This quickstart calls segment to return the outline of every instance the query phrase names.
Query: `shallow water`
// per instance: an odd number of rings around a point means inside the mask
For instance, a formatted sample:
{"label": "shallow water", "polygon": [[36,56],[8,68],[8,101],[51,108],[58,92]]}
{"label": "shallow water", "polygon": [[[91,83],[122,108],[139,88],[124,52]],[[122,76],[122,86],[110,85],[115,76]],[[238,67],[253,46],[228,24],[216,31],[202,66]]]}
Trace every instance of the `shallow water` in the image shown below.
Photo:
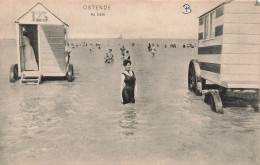
{"label": "shallow water", "polygon": [[[260,115],[249,106],[244,108],[224,108],[224,114],[215,114],[203,101],[203,97],[196,96],[187,90],[187,73],[189,60],[196,57],[196,50],[190,49],[183,49],[159,48],[154,58],[147,52],[147,48],[140,45],[133,47],[128,46],[133,64],[132,68],[136,74],[138,86],[138,95],[135,104],[122,105],[119,100],[120,75],[123,70],[122,62],[118,45],[105,46],[100,50],[93,48],[92,53],[87,49],[77,49],[72,51],[71,58],[74,65],[75,81],[70,83],[65,80],[53,81],[43,81],[39,86],[29,85],[9,84],[7,66],[14,58],[6,63],[1,60],[2,72],[0,76],[1,91],[0,98],[1,109],[0,114],[0,165],[27,164],[142,164],[253,164],[260,164],[260,148],[259,137]],[[102,57],[109,47],[113,47],[115,62],[111,64],[105,64]],[[15,50],[7,49],[5,53],[15,55]]]}

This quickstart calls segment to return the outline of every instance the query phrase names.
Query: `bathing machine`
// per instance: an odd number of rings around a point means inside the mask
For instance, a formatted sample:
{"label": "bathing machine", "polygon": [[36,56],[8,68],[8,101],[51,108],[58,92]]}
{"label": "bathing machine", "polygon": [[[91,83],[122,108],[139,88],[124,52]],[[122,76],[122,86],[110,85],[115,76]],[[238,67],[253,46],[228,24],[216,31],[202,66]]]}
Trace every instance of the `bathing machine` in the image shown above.
{"label": "bathing machine", "polygon": [[199,17],[198,42],[198,58],[190,60],[188,74],[188,88],[197,95],[202,95],[203,90],[209,90],[205,95],[205,102],[209,104],[214,111],[221,113],[223,113],[223,107],[232,106],[241,106],[251,104],[251,106],[258,110],[260,81],[260,7],[258,1],[240,1],[233,0],[222,3]]}
{"label": "bathing machine", "polygon": [[[40,3],[38,3],[30,9],[24,14],[15,21],[16,31],[17,57],[17,64],[13,64],[10,69],[10,74],[9,78],[11,83],[16,81],[19,78],[21,78],[21,83],[39,84],[42,77],[66,77],[69,81],[73,81],[73,66],[70,62],[70,57],[69,53],[67,49],[67,45],[68,40],[67,31],[68,25],[50,11],[50,10]],[[25,45],[25,40],[28,40],[29,44]]]}

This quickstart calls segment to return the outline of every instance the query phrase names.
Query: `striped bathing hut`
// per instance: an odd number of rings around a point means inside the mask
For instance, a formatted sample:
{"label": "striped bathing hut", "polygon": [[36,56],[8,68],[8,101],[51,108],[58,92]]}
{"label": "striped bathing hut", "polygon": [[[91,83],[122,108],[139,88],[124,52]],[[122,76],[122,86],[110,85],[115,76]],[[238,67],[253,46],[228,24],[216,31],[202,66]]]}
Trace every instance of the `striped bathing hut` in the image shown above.
{"label": "striped bathing hut", "polygon": [[188,84],[190,89],[194,90],[197,95],[202,95],[201,91],[205,86],[206,83],[214,84],[222,89],[260,89],[260,8],[258,0],[244,1],[229,0],[217,6],[199,17],[198,42],[198,56],[197,60],[191,60],[189,68],[189,80]]}

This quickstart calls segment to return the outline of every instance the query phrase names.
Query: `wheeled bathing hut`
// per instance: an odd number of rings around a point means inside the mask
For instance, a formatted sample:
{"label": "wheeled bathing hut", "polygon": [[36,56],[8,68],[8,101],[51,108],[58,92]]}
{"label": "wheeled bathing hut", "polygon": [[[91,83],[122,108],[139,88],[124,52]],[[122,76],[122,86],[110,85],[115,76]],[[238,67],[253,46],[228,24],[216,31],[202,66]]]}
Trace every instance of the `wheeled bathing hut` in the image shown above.
{"label": "wheeled bathing hut", "polygon": [[[18,63],[11,66],[9,78],[11,83],[15,82],[19,78],[21,78],[20,83],[40,84],[42,77],[51,77],[55,78],[60,77],[66,77],[69,81],[73,81],[73,66],[70,62],[70,56],[67,50],[68,41],[67,32],[68,25],[56,16],[48,9],[40,3],[38,3],[15,21],[16,26],[16,30],[17,52]],[[29,42],[30,47],[24,43],[26,38]],[[30,66],[34,65],[34,67]]]}
{"label": "wheeled bathing hut", "polygon": [[257,0],[240,2],[235,0],[225,2],[207,12],[199,17],[198,44],[198,58],[190,60],[188,74],[188,86],[189,90],[193,91],[196,95],[201,96],[203,90],[207,90],[204,101],[210,105],[213,110],[219,113],[223,113],[223,107],[234,106],[247,106],[250,104],[255,110],[259,109],[260,68],[260,7]]}

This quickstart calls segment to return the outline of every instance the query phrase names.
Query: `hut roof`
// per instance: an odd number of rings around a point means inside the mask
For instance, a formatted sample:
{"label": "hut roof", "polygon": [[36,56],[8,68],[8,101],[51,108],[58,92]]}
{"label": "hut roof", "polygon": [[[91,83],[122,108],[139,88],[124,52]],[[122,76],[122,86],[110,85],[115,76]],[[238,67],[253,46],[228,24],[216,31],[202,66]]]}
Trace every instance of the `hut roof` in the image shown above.
{"label": "hut roof", "polygon": [[54,16],[56,18],[65,25],[68,26],[70,26],[68,24],[63,21],[53,13],[46,7],[41,3],[39,2],[36,4],[21,16],[17,19],[16,19],[15,23],[19,23],[19,19],[20,20],[25,17],[28,13],[38,6],[40,5],[41,6]]}
{"label": "hut roof", "polygon": [[226,0],[226,1],[222,3],[210,10],[198,17],[200,18],[206,15],[212,11],[225,4],[227,4],[235,0]]}

